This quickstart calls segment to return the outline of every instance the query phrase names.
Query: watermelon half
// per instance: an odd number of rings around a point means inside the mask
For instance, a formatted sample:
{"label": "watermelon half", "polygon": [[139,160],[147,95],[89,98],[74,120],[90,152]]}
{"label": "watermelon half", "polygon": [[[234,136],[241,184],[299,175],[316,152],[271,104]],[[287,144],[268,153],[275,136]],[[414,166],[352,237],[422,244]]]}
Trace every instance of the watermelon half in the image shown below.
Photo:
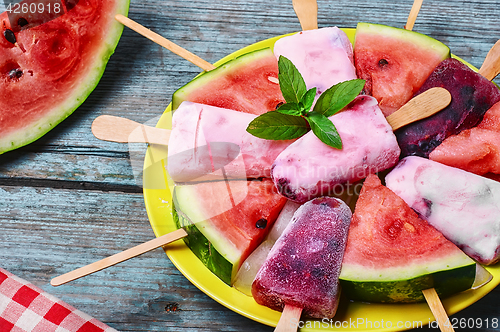
{"label": "watermelon half", "polygon": [[0,119],[0,153],[18,148],[34,141],[45,134],[77,109],[94,89],[102,76],[108,60],[114,51],[124,27],[113,18],[117,14],[128,15],[129,0],[66,0],[61,2],[63,14],[44,23],[27,28],[21,28],[33,17],[12,19],[6,11],[0,15],[0,28],[2,32],[0,39]]}
{"label": "watermelon half", "polygon": [[371,302],[393,303],[400,302],[408,303],[425,301],[421,290],[435,288],[438,294],[444,297],[470,288],[474,282],[476,274],[476,264],[456,246],[445,238],[441,233],[422,219],[398,196],[388,188],[382,185],[380,179],[375,175],[369,175],[365,181],[356,205],[349,232],[340,278],[343,290],[350,299]]}

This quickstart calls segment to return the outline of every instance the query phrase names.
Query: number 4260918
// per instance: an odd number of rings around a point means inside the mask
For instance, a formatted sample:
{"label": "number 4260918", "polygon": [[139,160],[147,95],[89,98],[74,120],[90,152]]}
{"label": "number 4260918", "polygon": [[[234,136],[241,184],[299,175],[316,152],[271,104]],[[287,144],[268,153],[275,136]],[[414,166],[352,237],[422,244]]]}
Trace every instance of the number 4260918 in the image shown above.
{"label": "number 4260918", "polygon": [[15,14],[44,14],[42,13],[51,14],[61,14],[63,11],[63,9],[60,2],[56,2],[52,3],[50,1],[46,3],[14,3],[15,4],[10,3],[7,5],[6,10],[8,13]]}

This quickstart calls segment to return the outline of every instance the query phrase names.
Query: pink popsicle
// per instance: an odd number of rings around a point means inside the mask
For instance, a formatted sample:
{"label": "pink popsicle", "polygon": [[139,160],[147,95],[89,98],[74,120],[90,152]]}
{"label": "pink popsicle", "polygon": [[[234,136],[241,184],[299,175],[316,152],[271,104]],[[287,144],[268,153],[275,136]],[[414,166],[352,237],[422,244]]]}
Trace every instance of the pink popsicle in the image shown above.
{"label": "pink popsicle", "polygon": [[247,125],[257,116],[251,114],[185,101],[179,107],[173,114],[171,135],[169,140],[168,161],[167,170],[174,181],[181,182],[193,180],[210,173],[217,171],[216,165],[223,165],[224,177],[231,178],[247,178],[270,177],[271,165],[279,153],[285,149],[292,141],[274,141],[257,138],[246,131]]}
{"label": "pink popsicle", "polygon": [[424,219],[437,229],[447,238],[472,258],[483,264],[494,264],[500,260],[500,183],[480,176],[421,157],[410,156],[404,158],[385,178],[387,187],[393,191],[399,196]]}
{"label": "pink popsicle", "polygon": [[297,68],[304,80],[308,89],[315,87],[317,88],[317,96],[332,86],[340,82],[357,78],[354,65],[352,45],[347,36],[343,31],[336,27],[329,27],[319,29],[304,31],[277,40],[274,46],[274,52],[278,59],[281,54],[289,59]]}
{"label": "pink popsicle", "polygon": [[400,150],[392,130],[381,111],[375,98],[368,96],[358,96],[346,109],[330,118],[336,127],[344,144],[341,150],[330,147],[323,143],[311,132],[301,137],[279,154],[272,166],[272,178],[280,193],[291,200],[301,203],[315,197],[334,193],[340,189],[336,187],[348,182],[352,183],[364,178],[368,175],[390,168],[398,162]]}

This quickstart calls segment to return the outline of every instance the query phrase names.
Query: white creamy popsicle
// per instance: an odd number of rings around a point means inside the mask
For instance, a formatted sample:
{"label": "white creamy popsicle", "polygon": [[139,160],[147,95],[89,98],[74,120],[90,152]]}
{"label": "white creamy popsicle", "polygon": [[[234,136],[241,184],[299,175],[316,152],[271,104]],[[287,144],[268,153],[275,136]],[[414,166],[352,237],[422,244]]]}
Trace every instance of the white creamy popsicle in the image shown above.
{"label": "white creamy popsicle", "polygon": [[279,154],[272,166],[272,178],[280,193],[291,200],[301,203],[318,196],[328,194],[335,194],[337,190],[341,190],[337,186],[361,180],[370,174],[385,170],[395,165],[399,158],[400,150],[392,130],[381,111],[375,98],[368,96],[359,96],[343,111],[330,117],[341,137],[343,146],[341,150],[330,147],[322,142],[311,132],[301,137]]}
{"label": "white creamy popsicle", "polygon": [[307,89],[317,87],[317,97],[327,89],[340,82],[355,79],[357,78],[353,58],[353,48],[347,36],[343,31],[336,27],[328,27],[324,28],[304,31],[277,40],[274,46],[274,52],[277,58],[282,55],[290,60],[295,66],[301,74],[306,84]]}
{"label": "white creamy popsicle", "polygon": [[500,183],[471,173],[420,157],[411,156],[403,159],[386,177],[386,185],[398,195],[424,219],[442,233],[445,237],[456,245],[472,258],[483,264],[492,264],[500,260]]}
{"label": "white creamy popsicle", "polygon": [[246,131],[247,125],[257,116],[254,115],[217,107],[184,101],[173,114],[172,123],[172,129],[169,141],[167,170],[172,179],[177,182],[191,181],[210,173],[214,174],[221,168],[220,174],[227,178],[247,178],[270,177],[271,166],[277,155],[287,147],[292,141],[276,141],[257,138]]}

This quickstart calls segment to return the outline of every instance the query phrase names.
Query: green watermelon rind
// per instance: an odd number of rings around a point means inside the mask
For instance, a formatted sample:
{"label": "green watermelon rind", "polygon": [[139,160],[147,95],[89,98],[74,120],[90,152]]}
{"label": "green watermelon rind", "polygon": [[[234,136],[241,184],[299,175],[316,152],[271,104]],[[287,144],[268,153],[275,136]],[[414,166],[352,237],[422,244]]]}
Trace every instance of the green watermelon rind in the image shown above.
{"label": "green watermelon rind", "polygon": [[184,216],[179,214],[174,207],[172,211],[173,220],[177,228],[184,228],[184,229],[188,235],[183,238],[183,240],[186,245],[206,267],[226,284],[231,285],[231,281],[236,273],[235,269],[237,265],[236,266],[227,260],[198,229],[195,225],[191,224],[189,219]]}
{"label": "green watermelon rind", "polygon": [[51,111],[47,113],[39,120],[0,138],[0,154],[25,146],[39,139],[72,114],[88,97],[98,84],[104,72],[109,59],[114,52],[122,34],[124,26],[114,19],[114,15],[119,14],[126,16],[128,15],[130,0],[118,0],[117,7],[110,25],[107,39],[97,54],[95,54],[94,60],[89,69],[86,75],[77,86],[73,88],[74,93],[68,96],[66,100],[55,107]]}
{"label": "green watermelon rind", "polygon": [[372,269],[356,264],[343,263],[340,279],[341,286],[347,297],[353,300],[380,303],[414,303],[426,301],[422,293],[422,289],[435,288],[440,297],[446,297],[470,289],[474,281],[476,273],[476,263],[464,254],[460,252],[455,252],[445,257],[433,257],[428,259],[421,265],[386,268],[379,268],[375,267]]}
{"label": "green watermelon rind", "polygon": [[206,239],[212,243],[216,243],[220,253],[229,262],[238,266],[241,254],[237,247],[216,230],[211,227],[204,213],[200,207],[200,198],[196,192],[196,186],[186,185],[177,185],[174,190],[174,207],[179,210],[177,215],[182,215],[188,223],[186,224],[193,224],[193,221],[196,221],[195,226]]}
{"label": "green watermelon rind", "polygon": [[[196,206],[196,202],[191,206],[183,196],[179,202],[179,189],[184,188],[188,190],[180,190],[182,192],[189,194],[189,189],[187,185],[182,187],[175,187],[173,196],[174,202],[172,212],[174,222],[177,228],[183,228],[189,234],[182,239],[186,245],[207,268],[229,286],[236,275],[239,264],[239,260],[233,258],[233,263],[228,259],[227,255],[222,254],[212,243],[216,243],[218,248],[227,248],[226,253],[231,251],[232,245],[228,243],[221,237],[209,240],[204,233],[199,230],[203,227],[203,222],[199,222],[193,224],[192,219],[182,211],[187,211],[188,214],[197,211]],[[199,220],[199,216],[197,216],[195,220]]]}
{"label": "green watermelon rind", "polygon": [[234,72],[241,68],[246,66],[250,63],[259,59],[264,58],[269,55],[269,52],[273,53],[271,48],[258,49],[229,60],[216,68],[210,71],[202,73],[186,84],[174,92],[172,99],[172,110],[175,111],[182,102],[189,99],[189,94],[207,85],[215,79],[225,76],[229,72]]}
{"label": "green watermelon rind", "polygon": [[362,22],[358,22],[356,30],[356,34],[354,38],[354,45],[356,36],[360,32],[364,34],[371,34],[379,36],[385,36],[397,39],[404,40],[404,41],[418,46],[424,49],[432,49],[436,54],[440,54],[443,60],[447,58],[451,57],[451,51],[449,47],[443,43],[433,38],[421,33],[414,31],[378,24]]}

